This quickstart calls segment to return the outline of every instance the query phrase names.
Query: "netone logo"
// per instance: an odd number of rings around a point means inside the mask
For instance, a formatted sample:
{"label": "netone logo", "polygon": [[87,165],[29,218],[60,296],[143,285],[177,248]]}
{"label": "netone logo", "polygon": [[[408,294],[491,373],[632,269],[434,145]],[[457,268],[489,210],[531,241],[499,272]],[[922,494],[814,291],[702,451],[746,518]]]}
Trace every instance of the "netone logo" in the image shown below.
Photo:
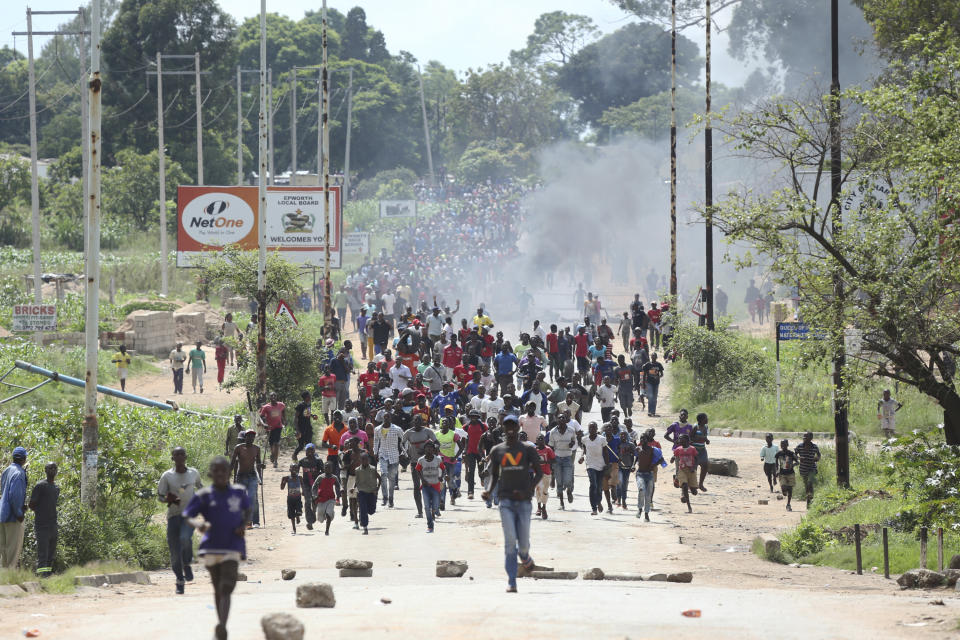
{"label": "netone logo", "polygon": [[185,230],[190,237],[202,244],[214,246],[224,246],[238,242],[250,232],[254,223],[254,214],[247,202],[232,194],[214,192],[195,198],[184,207],[182,223]]}

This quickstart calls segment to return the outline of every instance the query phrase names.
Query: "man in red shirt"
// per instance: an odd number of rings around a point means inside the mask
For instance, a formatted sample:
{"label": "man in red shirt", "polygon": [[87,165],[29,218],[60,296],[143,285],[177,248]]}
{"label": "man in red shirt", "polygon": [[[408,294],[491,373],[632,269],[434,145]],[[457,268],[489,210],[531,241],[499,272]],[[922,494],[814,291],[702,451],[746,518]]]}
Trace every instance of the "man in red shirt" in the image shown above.
{"label": "man in red shirt", "polygon": [[363,398],[369,398],[375,392],[377,384],[380,378],[380,374],[376,370],[376,364],[370,361],[367,366],[367,371],[358,377],[358,388]]}
{"label": "man in red shirt", "polygon": [[476,369],[473,365],[469,365],[462,363],[453,368],[453,375],[457,383],[458,388],[462,389],[470,382]]}
{"label": "man in red shirt", "polygon": [[454,375],[454,369],[462,364],[463,354],[463,350],[457,344],[456,336],[451,336],[451,343],[443,350],[442,363],[445,368],[445,377],[447,381],[452,380]]}
{"label": "man in red shirt", "polygon": [[673,449],[673,455],[671,462],[677,461],[676,478],[682,492],[681,502],[687,504],[688,512],[692,512],[690,494],[696,495],[698,489],[697,472],[697,448],[690,446],[690,435],[684,434],[679,437],[679,445]]}
{"label": "man in red shirt", "polygon": [[493,336],[489,334],[489,330],[485,327],[481,329],[482,349],[481,347],[480,356],[484,363],[489,365],[494,355],[494,351],[493,346],[495,341]]}
{"label": "man in red shirt", "polygon": [[535,490],[538,507],[536,515],[540,516],[543,519],[547,519],[547,504],[552,476],[552,464],[556,457],[553,449],[546,444],[544,434],[541,433],[536,439],[537,452],[540,458],[543,475]]}
{"label": "man in red shirt", "polygon": [[558,330],[556,324],[550,324],[550,331],[546,336],[546,348],[548,359],[550,382],[554,381],[555,370],[559,374],[562,370],[562,364],[559,358]]}
{"label": "man in red shirt", "polygon": [[324,366],[323,374],[319,379],[317,385],[321,392],[321,409],[326,423],[329,424],[332,419],[332,411],[337,410],[336,387],[336,376],[330,370],[328,366]]}
{"label": "man in red shirt", "polygon": [[474,495],[474,488],[475,484],[474,473],[479,462],[483,458],[480,448],[481,438],[487,430],[486,426],[481,420],[481,415],[479,411],[475,410],[471,410],[468,415],[470,422],[466,425],[465,429],[467,433],[467,443],[464,456],[463,456],[466,467],[466,474],[468,489],[468,499],[472,500]]}
{"label": "man in red shirt", "polygon": [[574,336],[575,348],[574,354],[576,358],[578,371],[582,376],[590,372],[590,362],[588,356],[588,349],[591,344],[590,336],[586,333],[584,325],[580,325],[576,335]]}
{"label": "man in red shirt", "polygon": [[262,424],[268,429],[268,440],[270,447],[270,457],[274,468],[277,468],[279,452],[279,444],[282,430],[285,425],[285,420],[284,416],[285,404],[278,401],[276,393],[270,393],[270,402],[261,407],[259,414]]}
{"label": "man in red shirt", "polygon": [[649,319],[648,332],[648,342],[651,349],[660,348],[661,328],[662,310],[657,308],[657,302],[651,302],[651,309],[646,313]]}

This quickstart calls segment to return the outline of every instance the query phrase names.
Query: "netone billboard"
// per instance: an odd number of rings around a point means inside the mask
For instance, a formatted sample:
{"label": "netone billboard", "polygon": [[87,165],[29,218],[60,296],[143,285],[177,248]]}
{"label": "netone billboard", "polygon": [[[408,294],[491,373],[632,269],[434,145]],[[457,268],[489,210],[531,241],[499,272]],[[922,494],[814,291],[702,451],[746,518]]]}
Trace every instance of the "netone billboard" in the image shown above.
{"label": "netone billboard", "polygon": [[[254,186],[179,186],[178,193],[177,267],[190,267],[197,256],[218,251],[231,244],[243,250],[258,250],[258,188]],[[268,250],[281,251],[286,259],[299,263],[320,265],[324,264],[325,234],[324,211],[324,192],[322,187],[288,187],[267,187],[266,245]],[[340,268],[342,227],[340,187],[330,187],[331,267]]]}

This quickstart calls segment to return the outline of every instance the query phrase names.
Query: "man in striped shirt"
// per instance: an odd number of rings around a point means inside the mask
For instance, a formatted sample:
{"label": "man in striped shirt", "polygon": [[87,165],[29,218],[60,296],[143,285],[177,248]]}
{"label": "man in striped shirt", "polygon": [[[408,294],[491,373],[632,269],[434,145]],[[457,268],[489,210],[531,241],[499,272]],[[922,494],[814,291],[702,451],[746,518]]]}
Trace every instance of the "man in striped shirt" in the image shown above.
{"label": "man in striped shirt", "polygon": [[384,506],[388,505],[392,508],[394,504],[394,493],[398,484],[398,476],[400,452],[400,443],[403,436],[403,431],[398,425],[390,423],[388,417],[383,425],[376,428],[374,432],[374,454],[378,459],[380,471],[385,480],[381,483],[382,502]]}
{"label": "man in striped shirt", "polygon": [[817,445],[812,442],[813,436],[812,432],[808,432],[804,433],[802,443],[796,447],[795,453],[799,461],[799,472],[804,482],[806,497],[806,501],[808,509],[813,498],[815,481],[817,472],[817,464],[821,458],[821,454]]}

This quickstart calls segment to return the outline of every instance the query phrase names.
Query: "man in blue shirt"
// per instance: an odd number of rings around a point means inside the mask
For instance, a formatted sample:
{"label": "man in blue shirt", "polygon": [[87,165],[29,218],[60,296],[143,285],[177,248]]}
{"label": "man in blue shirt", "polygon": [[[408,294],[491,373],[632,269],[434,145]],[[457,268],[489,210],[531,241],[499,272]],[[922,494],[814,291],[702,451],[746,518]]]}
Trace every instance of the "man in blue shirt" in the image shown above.
{"label": "man in blue shirt", "polygon": [[24,466],[28,454],[24,448],[17,446],[12,453],[12,462],[0,475],[0,568],[16,569],[22,549],[26,495],[27,475]]}
{"label": "man in blue shirt", "polygon": [[329,367],[330,371],[336,378],[335,385],[337,404],[337,409],[343,409],[346,401],[349,397],[349,378],[352,367],[348,360],[348,355],[345,349],[341,349],[337,356],[329,360]]}
{"label": "man in blue shirt", "polygon": [[505,344],[498,355],[494,358],[494,362],[497,382],[499,386],[501,395],[502,395],[507,387],[512,381],[515,372],[518,359],[516,355],[510,351]]}

